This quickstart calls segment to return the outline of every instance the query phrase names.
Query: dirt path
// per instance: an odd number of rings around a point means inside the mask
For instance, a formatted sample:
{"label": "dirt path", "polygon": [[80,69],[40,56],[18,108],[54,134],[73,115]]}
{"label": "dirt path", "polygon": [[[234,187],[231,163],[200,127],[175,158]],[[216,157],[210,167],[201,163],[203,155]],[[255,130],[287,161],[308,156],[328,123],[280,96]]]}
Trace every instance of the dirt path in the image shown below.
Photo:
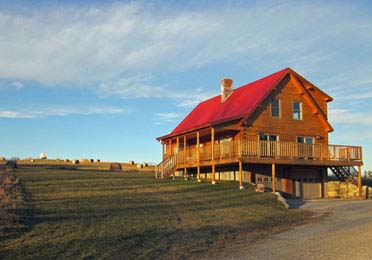
{"label": "dirt path", "polygon": [[232,251],[227,252],[219,259],[326,259],[372,259],[372,200],[357,201],[349,200],[317,200],[308,202],[300,207],[309,210],[326,217],[321,220],[305,225],[296,228],[279,234],[271,235],[260,241],[250,244],[242,245]]}

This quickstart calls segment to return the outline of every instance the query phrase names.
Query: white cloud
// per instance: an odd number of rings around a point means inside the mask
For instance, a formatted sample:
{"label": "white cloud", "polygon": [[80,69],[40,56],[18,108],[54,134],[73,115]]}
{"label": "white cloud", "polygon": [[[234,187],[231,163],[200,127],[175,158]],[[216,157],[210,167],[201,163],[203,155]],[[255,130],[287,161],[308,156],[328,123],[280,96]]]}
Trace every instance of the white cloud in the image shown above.
{"label": "white cloud", "polygon": [[334,63],[335,57],[345,57],[337,68],[351,66],[350,59],[343,54],[351,40],[361,44],[372,42],[372,24],[369,18],[358,14],[360,6],[336,3],[312,2],[284,3],[267,2],[246,6],[235,5],[212,7],[202,10],[184,10],[139,2],[127,4],[123,3],[109,4],[94,7],[78,6],[32,9],[25,14],[20,12],[0,11],[0,78],[36,81],[45,85],[75,85],[96,86],[100,82],[106,82],[135,73],[159,72],[202,67],[212,63],[243,63],[248,69],[260,71],[264,68],[271,69],[283,64],[291,65],[301,70],[321,72],[321,65]]}
{"label": "white cloud", "polygon": [[18,90],[23,88],[24,87],[23,83],[22,83],[18,81],[15,81],[11,83],[11,85],[14,89]]}
{"label": "white cloud", "polygon": [[372,126],[372,116],[369,111],[364,112],[360,111],[358,112],[346,109],[330,109],[329,112],[329,116],[328,116],[331,123],[340,124],[352,125],[359,126],[361,125],[366,126]]}
{"label": "white cloud", "polygon": [[126,109],[114,107],[100,106],[102,107],[52,107],[48,106],[46,107],[32,107],[25,109],[16,109],[12,110],[6,109],[0,109],[0,118],[20,118],[24,119],[31,118],[40,118],[54,116],[59,116],[80,115],[84,115],[89,116],[87,115],[106,114],[126,114],[132,112]]}
{"label": "white cloud", "polygon": [[101,96],[107,96],[116,95],[122,98],[128,98],[126,99],[134,98],[138,98],[163,97],[165,94],[165,88],[162,86],[152,86],[148,81],[152,78],[147,75],[143,76],[142,74],[137,76],[124,78],[120,78],[117,80],[109,82],[105,82],[100,84],[99,92]]}
{"label": "white cloud", "polygon": [[190,91],[180,90],[161,85],[159,86],[154,85],[151,81],[152,77],[148,75],[136,75],[138,76],[124,78],[120,78],[114,81],[102,83],[100,85],[99,91],[99,95],[103,97],[112,96],[117,96],[124,99],[141,98],[163,98],[170,99],[174,100],[179,107],[193,107],[201,101],[213,95],[211,92],[207,92],[201,89],[194,89],[191,93]]}
{"label": "white cloud", "polygon": [[181,116],[181,114],[173,112],[169,112],[165,113],[155,113],[154,116],[154,120],[155,124],[172,123],[178,122]]}

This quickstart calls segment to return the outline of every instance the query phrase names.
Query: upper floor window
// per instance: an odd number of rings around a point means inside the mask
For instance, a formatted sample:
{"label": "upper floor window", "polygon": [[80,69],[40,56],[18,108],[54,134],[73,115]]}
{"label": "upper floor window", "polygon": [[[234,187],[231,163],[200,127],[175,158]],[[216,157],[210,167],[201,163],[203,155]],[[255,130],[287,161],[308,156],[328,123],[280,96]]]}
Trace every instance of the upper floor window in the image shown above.
{"label": "upper floor window", "polygon": [[280,100],[278,99],[272,99],[271,102],[271,117],[275,118],[279,118],[280,116]]}
{"label": "upper floor window", "polygon": [[293,119],[297,120],[301,120],[303,119],[302,114],[302,102],[298,101],[293,101]]}

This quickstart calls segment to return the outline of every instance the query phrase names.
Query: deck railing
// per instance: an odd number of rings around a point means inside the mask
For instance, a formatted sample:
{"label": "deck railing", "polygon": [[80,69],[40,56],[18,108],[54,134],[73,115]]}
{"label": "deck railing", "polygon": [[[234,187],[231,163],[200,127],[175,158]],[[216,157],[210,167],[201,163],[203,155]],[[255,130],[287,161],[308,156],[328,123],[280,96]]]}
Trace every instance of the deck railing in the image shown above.
{"label": "deck railing", "polygon": [[[293,160],[335,161],[362,162],[362,148],[358,146],[330,145],[326,144],[308,144],[291,142],[273,141],[254,141],[242,139],[220,143],[214,143],[213,156],[215,162],[231,162],[236,161],[240,158],[269,158]],[[197,164],[197,150],[196,146],[186,147],[186,150],[179,148],[177,155],[177,164],[189,165],[193,165]],[[212,158],[212,153],[211,144],[207,143],[199,147],[199,165],[210,162]]]}

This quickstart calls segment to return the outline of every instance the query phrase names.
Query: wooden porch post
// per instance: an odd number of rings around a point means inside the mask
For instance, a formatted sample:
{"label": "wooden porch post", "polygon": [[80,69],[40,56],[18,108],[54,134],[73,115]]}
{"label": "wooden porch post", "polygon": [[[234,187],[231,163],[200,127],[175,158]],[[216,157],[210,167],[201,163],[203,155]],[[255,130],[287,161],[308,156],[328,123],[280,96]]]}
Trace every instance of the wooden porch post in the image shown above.
{"label": "wooden porch post", "polygon": [[186,135],[184,135],[184,178],[186,179],[187,174],[186,161],[186,156],[187,140]]}
{"label": "wooden porch post", "polygon": [[178,161],[179,155],[178,157],[179,153],[179,138],[177,135],[176,144],[176,148],[177,146],[176,151],[177,151],[176,158],[176,167],[178,165]]}
{"label": "wooden porch post", "polygon": [[214,138],[215,130],[212,126],[211,131],[211,148],[212,152],[211,156],[212,166],[212,183],[213,185],[216,184],[215,177],[215,171],[214,154]]}
{"label": "wooden porch post", "polygon": [[358,166],[358,181],[359,197],[361,198],[363,197],[362,190],[362,170],[361,166]]}
{"label": "wooden porch post", "polygon": [[170,138],[169,143],[169,156],[173,155],[172,154],[172,141]]}
{"label": "wooden porch post", "polygon": [[197,155],[196,153],[197,157],[197,178],[198,182],[201,182],[200,175],[200,157],[199,153],[200,139],[200,135],[198,130],[197,133],[197,149],[196,151]]}
{"label": "wooden porch post", "polygon": [[164,143],[162,140],[162,159],[163,161],[165,156],[164,152],[165,148],[164,147]]}
{"label": "wooden porch post", "polygon": [[275,164],[272,164],[272,192],[275,192],[276,188],[276,178],[275,169],[276,171],[275,167]]}
{"label": "wooden porch post", "polygon": [[242,162],[243,161],[239,160],[239,189],[244,189],[243,183],[242,168]]}

